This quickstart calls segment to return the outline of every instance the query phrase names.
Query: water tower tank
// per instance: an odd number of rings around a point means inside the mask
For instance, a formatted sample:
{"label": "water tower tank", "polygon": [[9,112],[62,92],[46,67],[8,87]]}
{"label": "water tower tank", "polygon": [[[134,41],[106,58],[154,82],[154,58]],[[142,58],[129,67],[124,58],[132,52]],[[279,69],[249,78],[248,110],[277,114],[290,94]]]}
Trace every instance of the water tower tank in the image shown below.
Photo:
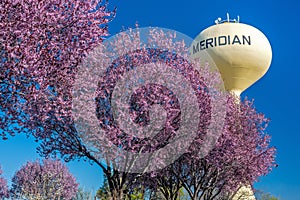
{"label": "water tower tank", "polygon": [[246,89],[263,76],[267,71],[271,63],[272,57],[272,50],[269,42],[265,35],[261,31],[254,27],[246,24],[240,23],[235,20],[230,20],[220,21],[220,19],[216,21],[216,25],[211,26],[202,31],[195,39],[191,47],[191,51],[192,57],[204,58],[207,59],[207,55],[212,59],[222,76],[224,83],[226,89],[234,93],[238,96]]}

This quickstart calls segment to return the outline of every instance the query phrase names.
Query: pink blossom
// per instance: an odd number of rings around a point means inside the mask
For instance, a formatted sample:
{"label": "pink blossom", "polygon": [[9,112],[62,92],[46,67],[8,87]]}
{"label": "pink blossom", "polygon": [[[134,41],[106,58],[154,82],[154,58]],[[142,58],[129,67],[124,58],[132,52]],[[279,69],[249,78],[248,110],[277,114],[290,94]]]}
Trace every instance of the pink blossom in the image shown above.
{"label": "pink blossom", "polygon": [[71,200],[75,196],[78,189],[78,184],[73,176],[65,165],[58,160],[43,160],[43,164],[38,160],[34,162],[28,162],[17,171],[14,176],[12,180],[12,187],[11,191],[13,197],[31,199],[62,199]]}

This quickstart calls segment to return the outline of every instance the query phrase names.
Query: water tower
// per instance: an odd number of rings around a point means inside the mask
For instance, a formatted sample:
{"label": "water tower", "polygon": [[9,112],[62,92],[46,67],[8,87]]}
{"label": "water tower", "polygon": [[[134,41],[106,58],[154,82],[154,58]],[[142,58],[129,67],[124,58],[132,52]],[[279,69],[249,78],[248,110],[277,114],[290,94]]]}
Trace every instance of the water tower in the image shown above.
{"label": "water tower", "polygon": [[[226,90],[234,94],[239,98],[241,93],[262,77],[263,77],[269,68],[272,58],[272,51],[270,43],[264,34],[255,27],[245,24],[239,22],[239,18],[231,20],[227,13],[227,19],[223,20],[219,17],[215,22],[216,24],[205,29],[196,37],[192,44],[190,51],[193,58],[199,58],[201,63],[203,64],[208,62],[210,66],[215,67],[220,71],[224,84]],[[242,186],[232,199],[256,200],[250,186]]]}
{"label": "water tower", "polygon": [[233,20],[229,19],[229,15],[227,13],[227,19],[223,20],[219,17],[215,22],[216,24],[205,29],[195,38],[191,48],[191,53],[192,57],[200,58],[203,62],[207,62],[211,64],[215,64],[222,76],[226,90],[233,92],[236,96],[240,96],[240,94],[263,76],[267,71],[271,63],[272,53],[271,45],[266,37],[261,31],[254,27],[243,23],[239,23],[239,18]]}

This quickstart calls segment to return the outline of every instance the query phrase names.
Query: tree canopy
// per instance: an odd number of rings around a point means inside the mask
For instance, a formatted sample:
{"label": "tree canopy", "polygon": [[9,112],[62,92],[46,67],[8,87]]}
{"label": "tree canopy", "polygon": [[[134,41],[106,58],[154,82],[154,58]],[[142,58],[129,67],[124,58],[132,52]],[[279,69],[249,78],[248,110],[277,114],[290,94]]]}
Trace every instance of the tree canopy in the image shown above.
{"label": "tree canopy", "polygon": [[71,174],[66,166],[58,160],[53,160],[45,159],[42,163],[38,160],[34,162],[28,162],[17,171],[12,179],[11,197],[18,198],[24,198],[30,200],[41,200],[58,199],[62,199],[71,200],[76,194],[78,190],[78,184],[75,179],[75,177]]}

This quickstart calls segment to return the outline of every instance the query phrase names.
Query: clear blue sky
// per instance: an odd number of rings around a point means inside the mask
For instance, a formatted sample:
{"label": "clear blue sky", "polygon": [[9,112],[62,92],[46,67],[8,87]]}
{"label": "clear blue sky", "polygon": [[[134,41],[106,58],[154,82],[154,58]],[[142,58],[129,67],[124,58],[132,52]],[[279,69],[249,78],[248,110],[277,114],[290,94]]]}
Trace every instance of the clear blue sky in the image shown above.
{"label": "clear blue sky", "polygon": [[[204,29],[213,24],[215,19],[219,17],[225,18],[227,12],[234,17],[240,15],[241,21],[259,28],[269,38],[273,51],[273,58],[271,66],[266,75],[254,85],[244,92],[242,96],[247,96],[255,99],[255,104],[258,110],[265,113],[271,120],[268,132],[272,137],[272,144],[278,148],[277,159],[279,167],[275,169],[266,177],[262,177],[255,187],[271,193],[283,200],[300,200],[300,150],[299,146],[300,138],[299,118],[300,109],[298,105],[300,96],[300,85],[299,81],[300,67],[298,62],[300,41],[299,37],[300,29],[300,19],[298,19],[300,7],[300,2],[293,0],[280,1],[262,0],[243,1],[239,0],[212,0],[208,1],[194,0],[187,0],[183,1],[175,0],[120,0],[116,1],[110,0],[110,6],[117,6],[117,16],[110,24],[109,30],[112,35],[118,33],[122,28],[133,27],[137,21],[141,27],[150,26],[158,26],[179,31],[193,38]],[[11,177],[20,166],[28,160],[33,160],[39,157],[35,152],[36,144],[29,139],[25,139],[22,135],[5,141],[0,141],[0,163],[7,178]],[[96,166],[91,166],[87,163],[75,161],[67,164],[85,189],[96,190],[102,182],[102,174]]]}

